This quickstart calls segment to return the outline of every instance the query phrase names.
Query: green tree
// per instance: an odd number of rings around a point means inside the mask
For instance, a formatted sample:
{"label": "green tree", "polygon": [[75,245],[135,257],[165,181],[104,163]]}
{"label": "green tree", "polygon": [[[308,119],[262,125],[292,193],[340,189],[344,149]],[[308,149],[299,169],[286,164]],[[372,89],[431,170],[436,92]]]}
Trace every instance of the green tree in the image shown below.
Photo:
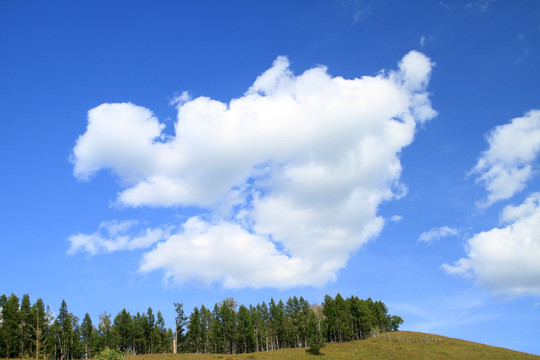
{"label": "green tree", "polygon": [[237,344],[236,348],[238,353],[246,353],[256,351],[255,342],[254,328],[253,324],[250,311],[244,305],[240,305],[236,318],[237,322]]}
{"label": "green tree", "polygon": [[173,304],[175,308],[176,315],[175,319],[174,344],[174,354],[179,350],[179,345],[184,339],[184,334],[187,317],[185,314],[183,307],[183,303],[179,303],[175,302]]}
{"label": "green tree", "polygon": [[2,352],[0,357],[8,358],[19,357],[19,325],[20,321],[19,306],[19,298],[13,293],[8,299],[1,299],[4,303],[1,310],[1,318],[2,322],[1,324]]}
{"label": "green tree", "polygon": [[147,326],[147,319],[144,313],[142,315],[138,312],[132,319],[133,327],[133,348],[135,354],[145,354],[148,348],[147,344],[147,340],[145,336],[145,330]]}
{"label": "green tree", "polygon": [[45,308],[45,305],[42,299],[38,298],[35,303],[31,308],[30,317],[31,321],[30,325],[31,331],[31,338],[33,349],[33,353],[36,360],[43,358],[47,355],[47,351],[49,327],[53,317],[52,313],[49,307]]}
{"label": "green tree", "polygon": [[187,324],[186,343],[187,349],[191,352],[199,353],[201,348],[200,344],[201,342],[202,329],[201,318],[199,310],[196,306],[190,316]]}
{"label": "green tree", "polygon": [[133,327],[132,320],[131,316],[128,311],[124,308],[115,316],[113,324],[112,329],[111,329],[115,338],[115,343],[119,348],[121,352],[125,352],[130,350],[132,342],[133,332]]}
{"label": "green tree", "polygon": [[115,346],[112,331],[111,314],[107,313],[108,312],[104,312],[99,315],[99,319],[97,339],[97,351],[101,352],[103,350],[108,347],[109,348],[115,348]]}
{"label": "green tree", "polygon": [[170,341],[171,337],[169,337],[165,324],[165,322],[162,313],[158,310],[156,317],[156,322],[155,326],[154,333],[155,340],[157,344],[156,349],[158,353],[163,353],[167,352],[170,347]]}
{"label": "green tree", "polygon": [[308,332],[307,346],[309,346],[308,352],[316,355],[320,354],[321,349],[325,347],[325,341],[323,333],[323,330],[321,326],[321,322],[316,312],[312,310],[308,315],[307,334]]}
{"label": "green tree", "polygon": [[78,319],[73,314],[69,313],[65,300],[63,300],[59,310],[59,314],[55,320],[54,334],[56,341],[58,354],[61,360],[73,359],[74,357],[78,357],[80,349],[79,336],[77,325]]}
{"label": "green tree", "polygon": [[32,334],[31,323],[31,304],[30,299],[28,294],[24,294],[21,300],[21,304],[19,310],[19,345],[20,343],[19,357],[23,358],[30,356],[31,348],[31,338]]}
{"label": "green tree", "polygon": [[235,311],[237,305],[233,298],[228,298],[223,300],[219,309],[220,320],[222,326],[224,346],[225,353],[234,354],[236,353],[236,315]]}
{"label": "green tree", "polygon": [[394,315],[392,316],[391,317],[391,331],[398,331],[399,326],[403,323],[403,319],[399,316]]}
{"label": "green tree", "polygon": [[200,313],[201,325],[201,335],[202,347],[203,353],[207,353],[209,351],[211,336],[212,318],[212,314],[210,310],[203,305],[201,305]]}
{"label": "green tree", "polygon": [[94,339],[94,329],[90,315],[86,313],[81,324],[81,331],[82,341],[84,345],[85,349],[84,355],[85,359],[92,358],[92,347]]}

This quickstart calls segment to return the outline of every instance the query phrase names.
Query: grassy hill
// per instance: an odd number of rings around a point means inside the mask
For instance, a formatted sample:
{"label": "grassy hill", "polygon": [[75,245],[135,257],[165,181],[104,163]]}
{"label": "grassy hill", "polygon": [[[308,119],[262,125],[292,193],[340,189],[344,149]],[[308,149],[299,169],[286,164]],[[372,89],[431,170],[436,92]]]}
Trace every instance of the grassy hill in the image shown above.
{"label": "grassy hill", "polygon": [[321,360],[326,359],[353,360],[368,359],[372,360],[411,359],[461,359],[465,360],[474,359],[504,360],[513,359],[531,359],[540,360],[540,356],[533,355],[451,338],[421,333],[403,331],[382,334],[376,338],[339,344],[327,344],[322,351],[323,355],[316,356],[307,353],[305,349],[292,349],[237,355],[225,355],[181,354],[141,355],[127,360],[214,360],[218,359],[229,360],[251,359],[256,360],[286,360],[291,359]]}

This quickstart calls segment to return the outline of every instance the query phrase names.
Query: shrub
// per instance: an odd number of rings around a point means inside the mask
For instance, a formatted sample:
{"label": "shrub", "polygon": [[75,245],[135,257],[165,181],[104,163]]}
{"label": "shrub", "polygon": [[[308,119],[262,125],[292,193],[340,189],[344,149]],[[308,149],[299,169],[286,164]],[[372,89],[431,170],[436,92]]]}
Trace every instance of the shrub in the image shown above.
{"label": "shrub", "polygon": [[106,348],[97,354],[96,357],[99,360],[124,360],[124,358],[123,354],[119,351],[115,349],[111,349],[107,346]]}

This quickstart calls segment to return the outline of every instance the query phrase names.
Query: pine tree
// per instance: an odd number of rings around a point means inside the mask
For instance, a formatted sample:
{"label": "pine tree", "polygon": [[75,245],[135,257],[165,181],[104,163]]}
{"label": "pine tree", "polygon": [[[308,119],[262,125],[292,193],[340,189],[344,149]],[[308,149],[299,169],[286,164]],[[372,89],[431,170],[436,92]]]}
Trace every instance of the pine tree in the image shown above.
{"label": "pine tree", "polygon": [[0,357],[7,358],[19,357],[19,335],[18,337],[20,319],[19,308],[19,299],[15,294],[11,294],[11,296],[5,300],[1,310],[2,327],[1,328],[1,337],[3,341]]}
{"label": "pine tree", "polygon": [[211,344],[212,352],[217,353],[224,353],[224,345],[225,341],[224,336],[223,324],[221,320],[221,315],[220,306],[217,304],[215,304],[214,309],[212,313],[211,332]]}
{"label": "pine tree", "polygon": [[308,314],[307,333],[308,334],[307,345],[309,347],[308,351],[316,355],[320,354],[320,350],[326,346],[324,339],[323,330],[321,326],[321,322],[316,312],[313,311]]}
{"label": "pine tree", "polygon": [[225,352],[231,354],[236,354],[236,315],[235,310],[237,305],[233,298],[228,298],[222,301],[219,311],[220,311],[220,317],[222,325],[224,345],[225,345]]}
{"label": "pine tree", "polygon": [[202,352],[206,354],[209,350],[211,337],[212,317],[212,314],[210,310],[203,305],[202,304],[200,311],[201,325],[201,330]]}
{"label": "pine tree", "polygon": [[238,353],[243,353],[252,352],[256,349],[255,345],[255,341],[254,328],[250,312],[244,305],[240,305],[236,319],[237,321],[237,344],[236,348]]}
{"label": "pine tree", "polygon": [[176,303],[175,301],[174,305],[176,313],[175,322],[175,335],[174,339],[173,352],[177,353],[180,344],[184,339],[184,333],[185,329],[184,328],[186,324],[187,318],[184,312],[183,303]]}
{"label": "pine tree", "polygon": [[170,339],[168,336],[167,330],[165,324],[162,313],[158,310],[156,317],[155,335],[157,346],[157,353],[163,353],[167,352],[170,347]]}
{"label": "pine tree", "polygon": [[19,345],[20,343],[19,357],[22,358],[29,357],[31,349],[31,337],[32,333],[31,328],[31,306],[30,299],[28,294],[24,294],[21,300],[21,303],[19,311]]}
{"label": "pine tree", "polygon": [[189,320],[187,326],[186,341],[188,349],[192,352],[199,353],[201,349],[200,345],[202,341],[201,342],[202,332],[201,315],[199,310],[196,306],[190,315]]}
{"label": "pine tree", "polygon": [[146,353],[147,349],[147,340],[145,336],[145,330],[147,326],[147,321],[146,316],[143,312],[142,316],[138,311],[137,314],[132,317],[133,329],[133,336],[132,343],[133,341],[132,347],[135,354],[142,354]]}
{"label": "pine tree", "polygon": [[98,345],[97,352],[100,352],[106,348],[114,348],[115,346],[111,330],[112,326],[111,319],[111,314],[107,313],[108,312],[104,312],[99,315],[99,319],[97,341]]}
{"label": "pine tree", "polygon": [[119,350],[123,353],[130,350],[130,347],[132,343],[133,332],[132,319],[130,314],[129,314],[124,307],[116,316],[114,319],[113,325],[111,330],[115,339],[115,344],[118,344]]}
{"label": "pine tree", "polygon": [[45,309],[45,306],[41,298],[38,298],[35,303],[31,308],[30,316],[31,340],[33,348],[33,353],[36,360],[40,359],[40,355],[43,359],[46,355],[47,342],[48,338],[47,335],[49,331],[49,327],[53,317],[50,308]]}
{"label": "pine tree", "polygon": [[87,359],[92,357],[92,347],[94,335],[94,329],[90,315],[86,313],[83,319],[81,326],[81,331],[82,339],[85,349],[84,357]]}

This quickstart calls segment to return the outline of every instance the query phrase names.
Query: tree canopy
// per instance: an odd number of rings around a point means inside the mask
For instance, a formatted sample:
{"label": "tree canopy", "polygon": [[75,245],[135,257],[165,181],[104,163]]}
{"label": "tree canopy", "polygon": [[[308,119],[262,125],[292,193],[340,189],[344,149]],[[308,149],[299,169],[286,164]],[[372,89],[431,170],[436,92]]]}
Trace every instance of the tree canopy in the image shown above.
{"label": "tree canopy", "polygon": [[132,314],[124,308],[114,316],[106,312],[100,314],[98,323],[93,322],[89,314],[85,314],[82,320],[69,311],[67,303],[63,299],[55,319],[49,306],[39,299],[32,304],[27,293],[20,298],[13,294],[0,296],[0,358],[24,358],[68,360],[94,357],[111,352],[141,354],[173,352],[176,345],[179,352],[236,354],[307,346],[312,353],[317,355],[327,342],[341,342],[364,339],[388,331],[396,331],[403,322],[401,317],[389,314],[386,306],[382,301],[364,300],[354,296],[345,299],[339,293],[333,298],[327,294],[322,304],[311,304],[302,297],[295,296],[284,301],[271,298],[269,302],[246,306],[229,297],[214,305],[212,311],[204,305],[194,308],[189,317],[185,314],[182,303],[177,302],[173,304],[176,313],[174,330],[166,327],[162,313],[149,307],[146,311]]}

